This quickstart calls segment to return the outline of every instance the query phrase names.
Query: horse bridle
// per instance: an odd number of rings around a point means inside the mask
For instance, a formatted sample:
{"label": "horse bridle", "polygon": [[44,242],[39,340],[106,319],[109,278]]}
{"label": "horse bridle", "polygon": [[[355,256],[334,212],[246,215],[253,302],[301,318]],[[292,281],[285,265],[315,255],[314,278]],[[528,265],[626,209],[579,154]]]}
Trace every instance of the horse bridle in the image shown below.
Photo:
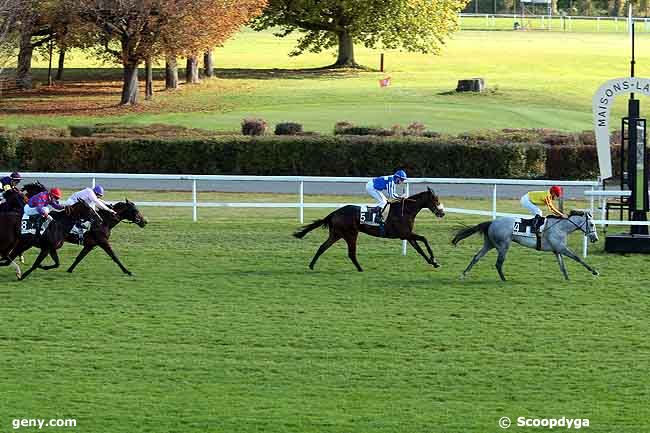
{"label": "horse bridle", "polygon": [[584,222],[579,225],[574,222],[570,218],[564,218],[558,219],[558,221],[554,224],[547,228],[545,231],[550,229],[562,221],[565,220],[569,221],[572,224],[579,230],[583,232],[586,237],[592,233],[596,232],[595,228],[591,231],[588,232],[582,227],[587,225],[589,220],[588,215],[586,212],[583,216],[585,217]]}

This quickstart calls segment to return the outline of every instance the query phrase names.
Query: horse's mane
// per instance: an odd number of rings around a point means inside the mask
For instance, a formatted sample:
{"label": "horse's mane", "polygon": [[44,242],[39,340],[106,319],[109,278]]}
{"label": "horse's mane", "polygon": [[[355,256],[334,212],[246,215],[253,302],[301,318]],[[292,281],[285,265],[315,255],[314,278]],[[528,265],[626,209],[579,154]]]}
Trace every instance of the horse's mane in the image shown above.
{"label": "horse's mane", "polygon": [[570,210],[569,217],[574,216],[585,216],[590,213],[589,212],[589,211],[577,209]]}

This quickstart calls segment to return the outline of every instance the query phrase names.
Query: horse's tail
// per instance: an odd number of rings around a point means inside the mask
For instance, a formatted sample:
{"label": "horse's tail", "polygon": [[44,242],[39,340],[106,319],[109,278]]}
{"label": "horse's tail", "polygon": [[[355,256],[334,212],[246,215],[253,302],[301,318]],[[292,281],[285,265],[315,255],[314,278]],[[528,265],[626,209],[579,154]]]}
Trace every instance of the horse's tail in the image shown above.
{"label": "horse's tail", "polygon": [[300,229],[300,230],[293,233],[294,237],[301,239],[307,234],[313,230],[319,227],[331,227],[331,221],[332,213],[324,218],[316,220]]}
{"label": "horse's tail", "polygon": [[468,237],[472,236],[476,233],[480,232],[485,234],[492,223],[492,221],[488,221],[479,224],[475,226],[462,229],[458,231],[452,240],[452,244],[455,246],[461,241]]}

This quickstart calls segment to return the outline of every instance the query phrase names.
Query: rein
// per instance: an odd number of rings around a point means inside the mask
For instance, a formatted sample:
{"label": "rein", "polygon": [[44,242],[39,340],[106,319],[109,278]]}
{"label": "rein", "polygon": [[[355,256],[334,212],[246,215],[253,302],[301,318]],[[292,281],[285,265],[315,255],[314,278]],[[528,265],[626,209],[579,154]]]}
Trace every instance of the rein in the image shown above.
{"label": "rein", "polygon": [[579,225],[574,222],[570,218],[558,218],[558,221],[548,227],[544,229],[544,232],[548,231],[556,225],[563,221],[568,221],[572,224],[579,230],[583,232],[586,237],[588,235],[587,231],[583,228],[587,223],[587,219],[585,214],[585,217],[584,222]]}

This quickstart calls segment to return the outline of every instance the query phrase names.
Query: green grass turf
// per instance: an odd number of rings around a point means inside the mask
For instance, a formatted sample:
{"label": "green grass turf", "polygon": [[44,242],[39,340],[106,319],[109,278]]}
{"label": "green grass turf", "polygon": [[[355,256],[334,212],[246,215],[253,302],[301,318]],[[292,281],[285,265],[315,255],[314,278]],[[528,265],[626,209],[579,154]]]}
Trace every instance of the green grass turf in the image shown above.
{"label": "green grass turf", "polygon": [[[553,256],[514,246],[504,267],[510,282],[498,282],[492,252],[461,282],[457,277],[482,243],[475,236],[454,249],[448,243],[455,227],[481,220],[452,214],[439,221],[427,212],[419,216],[416,231],[428,237],[443,266],[435,271],[411,250],[402,258],[398,242],[361,236],[358,257],[366,272],[355,272],[341,243],[323,255],[313,273],[306,266],[326,233],[319,230],[298,241],[289,234],[298,227],[295,210],[201,210],[199,223],[192,224],[189,209],[143,208],[151,223],[144,230],[127,224],[114,230],[113,245],[136,277],[126,278],[101,252],[93,252],[72,276],[61,270],[36,272],[26,282],[15,282],[8,268],[0,274],[0,315],[3,325],[0,329],[0,425],[8,432],[13,418],[77,418],[78,428],[55,431],[98,432],[498,432],[497,420],[503,416],[590,418],[590,432],[636,433],[648,430],[648,328],[647,259],[643,256],[621,257],[594,252],[588,259],[603,275],[596,279],[572,262],[568,264],[572,281],[564,283]],[[64,265],[70,263],[78,248],[67,244],[62,251]],[[323,216],[327,210],[307,210],[307,220]],[[486,202],[470,201],[465,207],[488,207]],[[574,234],[571,244],[578,250],[582,238]],[[461,200],[447,199],[446,206],[462,206]],[[515,202],[504,202],[504,208],[515,208]]]}
{"label": "green grass turf", "polygon": [[[271,124],[283,121],[300,121],[308,129],[330,134],[336,121],[348,120],[359,124],[389,126],[419,121],[434,130],[454,133],[482,128],[543,127],[577,131],[591,128],[591,98],[599,85],[612,77],[626,76],[629,72],[629,46],[626,33],[465,31],[455,34],[438,56],[386,51],[387,73],[369,72],[351,72],[338,74],[307,71],[300,72],[276,70],[310,68],[333,62],[333,53],[309,54],[298,57],[288,57],[296,38],[276,39],[270,32],[259,33],[246,30],[240,33],[215,52],[219,78],[175,93],[158,92],[154,103],[145,103],[146,112],[118,111],[93,116],[93,109],[81,115],[36,115],[25,112],[0,115],[0,125],[61,125],[116,121],[131,124],[166,123],[226,131],[238,130],[242,118],[254,116],[266,118]],[[44,102],[50,107],[91,100],[107,106],[117,103],[118,95],[74,94],[65,96],[44,95],[4,100],[3,108],[19,102]],[[84,69],[102,65],[95,59],[77,53],[69,58],[68,67],[82,69],[68,72],[71,78],[106,76],[119,80],[120,70]],[[485,77],[490,91],[483,94],[454,94],[457,79]],[[637,76],[650,76],[650,63],[643,61],[643,48],[649,41],[647,34],[639,34]],[[378,68],[379,51],[357,46],[358,61],[366,65]],[[387,75],[393,78],[393,86],[379,89],[378,80]],[[616,117],[622,115],[626,104],[621,98],[612,114]],[[43,61],[34,66],[45,67]],[[43,79],[43,69],[37,74]]]}

